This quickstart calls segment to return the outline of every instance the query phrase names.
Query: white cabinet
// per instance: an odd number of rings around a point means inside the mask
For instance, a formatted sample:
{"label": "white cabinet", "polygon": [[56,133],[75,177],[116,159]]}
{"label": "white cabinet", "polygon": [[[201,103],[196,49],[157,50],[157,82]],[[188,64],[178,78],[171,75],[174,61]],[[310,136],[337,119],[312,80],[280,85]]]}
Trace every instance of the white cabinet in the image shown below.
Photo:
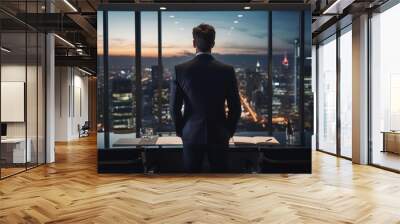
{"label": "white cabinet", "polygon": [[[32,140],[28,138],[26,142],[25,143],[25,138],[9,138],[1,140],[2,147],[6,147],[12,149],[12,163],[18,164],[27,162],[31,162],[32,155],[31,151],[32,145]],[[26,152],[25,149],[25,144],[27,143]]]}

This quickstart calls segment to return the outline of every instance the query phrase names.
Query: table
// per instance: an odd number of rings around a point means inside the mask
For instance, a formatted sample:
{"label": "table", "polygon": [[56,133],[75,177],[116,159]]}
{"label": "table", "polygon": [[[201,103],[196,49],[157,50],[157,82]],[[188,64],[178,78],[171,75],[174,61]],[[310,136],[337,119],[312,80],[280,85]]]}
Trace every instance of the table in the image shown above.
{"label": "table", "polygon": [[[133,147],[140,151],[141,156],[141,160],[145,173],[148,173],[147,154],[148,150],[171,148],[182,148],[182,142],[179,137],[172,136],[160,137],[138,138],[124,138],[118,139],[115,143],[114,141],[113,147],[131,148]],[[229,150],[239,150],[243,149],[248,151],[249,150],[255,150],[260,155],[262,152],[262,148],[277,145],[280,143],[273,137],[268,137],[268,142],[261,144],[250,144],[252,143],[247,144],[243,143],[236,144],[232,141],[229,142]]]}
{"label": "table", "polygon": [[400,131],[385,131],[380,133],[383,133],[383,148],[382,152],[389,152],[393,153],[400,154]]}
{"label": "table", "polygon": [[[25,163],[27,162],[31,162],[31,146],[32,144],[31,139],[27,138],[28,139],[22,138],[4,138],[6,139],[1,139],[2,151],[2,156],[4,160],[5,158],[6,163],[19,164]],[[27,147],[24,146],[27,145]]]}

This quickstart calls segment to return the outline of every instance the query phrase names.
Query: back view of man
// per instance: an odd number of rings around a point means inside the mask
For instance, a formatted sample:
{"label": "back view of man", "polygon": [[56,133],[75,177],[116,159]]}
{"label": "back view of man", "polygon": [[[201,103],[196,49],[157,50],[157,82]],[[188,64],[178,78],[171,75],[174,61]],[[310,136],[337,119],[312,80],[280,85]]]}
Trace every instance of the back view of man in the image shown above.
{"label": "back view of man", "polygon": [[[196,55],[191,61],[175,66],[175,76],[171,93],[171,106],[172,116],[175,123],[177,136],[182,138],[184,148],[183,153],[184,164],[186,172],[200,172],[205,154],[207,154],[212,172],[225,172],[227,164],[226,152],[229,140],[235,132],[236,128],[241,112],[241,107],[237,83],[233,67],[219,62],[211,55],[211,51],[215,44],[215,31],[213,27],[207,24],[201,24],[193,29],[193,45],[196,50]],[[228,113],[226,113],[225,106],[226,101],[228,108]],[[182,114],[182,105],[185,111]]]}

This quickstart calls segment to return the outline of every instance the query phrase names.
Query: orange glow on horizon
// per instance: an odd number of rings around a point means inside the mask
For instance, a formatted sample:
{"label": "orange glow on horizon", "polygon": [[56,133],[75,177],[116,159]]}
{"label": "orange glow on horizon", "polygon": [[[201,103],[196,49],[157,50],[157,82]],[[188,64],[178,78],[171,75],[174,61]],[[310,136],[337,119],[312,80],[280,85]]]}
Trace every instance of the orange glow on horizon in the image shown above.
{"label": "orange glow on horizon", "polygon": [[[162,52],[163,57],[171,57],[190,56],[195,54],[195,50],[194,49],[182,48],[164,48],[163,47]],[[134,57],[135,55],[135,51],[134,47],[132,48],[115,48],[109,49],[109,55],[112,56],[123,56]],[[265,52],[259,52],[259,53],[244,51],[239,51],[235,49],[227,49],[219,48],[221,49],[216,48],[213,52],[213,53],[218,54],[230,54],[234,55],[239,54],[247,54],[252,55],[252,54],[256,55],[261,54],[268,54]],[[143,49],[142,47],[142,56],[145,57],[157,57],[158,55],[158,51],[157,47],[147,47],[149,48],[144,47]],[[103,50],[104,49],[100,48],[98,50],[98,54],[103,54]]]}
{"label": "orange glow on horizon", "polygon": [[[163,57],[173,57],[173,56],[177,57],[186,55],[191,54],[195,54],[184,49],[168,49],[162,48],[162,53]],[[112,56],[123,56],[134,57],[135,55],[135,50],[133,49],[110,49],[109,51],[109,55]],[[157,57],[158,55],[158,49],[156,48],[142,48],[142,56],[145,57]],[[102,49],[98,51],[98,54],[102,54],[103,50]]]}

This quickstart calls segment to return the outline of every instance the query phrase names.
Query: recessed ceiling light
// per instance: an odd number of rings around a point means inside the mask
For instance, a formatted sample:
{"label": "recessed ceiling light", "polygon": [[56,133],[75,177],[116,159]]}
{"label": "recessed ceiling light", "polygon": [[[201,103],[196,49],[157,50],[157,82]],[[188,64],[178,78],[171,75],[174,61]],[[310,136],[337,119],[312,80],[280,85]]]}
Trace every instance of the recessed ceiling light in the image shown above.
{"label": "recessed ceiling light", "polygon": [[235,20],[234,22],[235,24],[239,23],[239,21]]}
{"label": "recessed ceiling light", "polygon": [[175,16],[173,15],[168,16],[171,18],[175,18]]}
{"label": "recessed ceiling light", "polygon": [[179,21],[176,21],[173,23],[178,24],[179,24]]}
{"label": "recessed ceiling light", "polygon": [[244,16],[241,14],[240,14],[236,17],[241,18]]}
{"label": "recessed ceiling light", "polygon": [[73,48],[75,48],[75,45],[74,45],[70,42],[60,36],[56,34],[54,34],[54,36],[69,46]]}
{"label": "recessed ceiling light", "polygon": [[244,10],[250,10],[252,8],[250,6],[246,6],[245,5]]}
{"label": "recessed ceiling light", "polygon": [[332,13],[331,11],[333,8],[334,12],[335,13],[340,14],[336,11],[338,11],[338,7],[340,7],[341,0],[336,0],[338,1],[333,2],[333,4],[332,4],[325,10],[324,10],[322,14],[327,14]]}
{"label": "recessed ceiling light", "polygon": [[64,0],[64,3],[68,5],[74,12],[78,12],[78,11],[68,0]]}
{"label": "recessed ceiling light", "polygon": [[90,76],[93,74],[83,69],[78,67],[78,70],[82,71],[81,72]]}
{"label": "recessed ceiling light", "polygon": [[162,10],[166,10],[168,8],[164,7],[161,7],[158,9]]}

